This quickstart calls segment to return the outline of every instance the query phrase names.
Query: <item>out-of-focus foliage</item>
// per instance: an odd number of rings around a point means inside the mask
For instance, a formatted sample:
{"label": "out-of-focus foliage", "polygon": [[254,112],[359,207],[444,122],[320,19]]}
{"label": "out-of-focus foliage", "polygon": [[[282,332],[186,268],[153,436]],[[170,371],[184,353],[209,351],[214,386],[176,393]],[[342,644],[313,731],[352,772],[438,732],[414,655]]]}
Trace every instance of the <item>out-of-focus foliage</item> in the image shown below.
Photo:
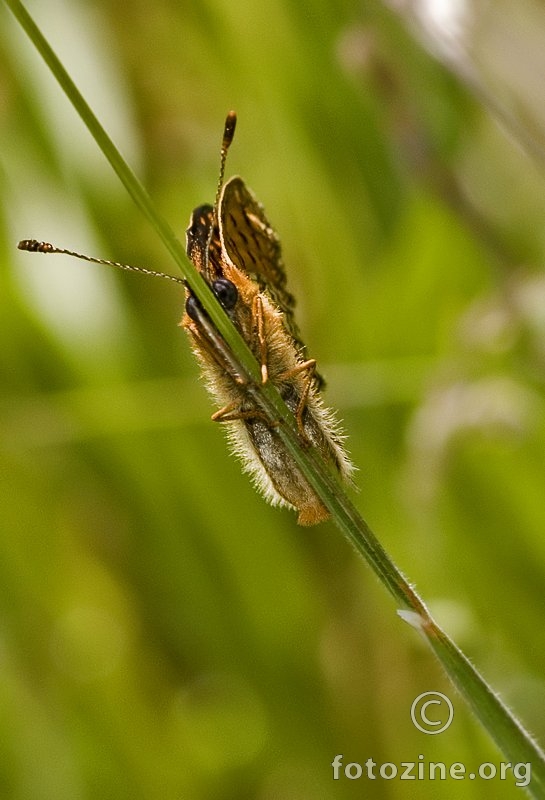
{"label": "out-of-focus foliage", "polygon": [[[167,271],[168,260],[5,8],[0,8],[1,313],[0,570],[0,797],[20,799],[300,800],[363,797],[520,797],[513,781],[332,780],[331,760],[341,752],[345,762],[463,761],[469,768],[502,760],[410,629],[397,620],[392,603],[331,525],[302,531],[291,514],[267,508],[230,458],[178,323],[182,294],[170,285],[71,261],[17,253],[16,240],[29,237]],[[452,3],[449,19],[437,15],[449,3],[203,1],[199,3],[39,0],[32,12],[79,86],[181,236],[192,207],[214,198],[223,115],[235,107],[240,121],[226,172],[242,174],[264,205],[281,238],[304,337],[328,380],[327,400],[341,410],[359,473],[358,505],[383,542],[453,636],[540,740],[545,740],[545,537],[544,471],[545,255],[542,93],[544,11],[538,3]],[[413,728],[408,711],[415,696],[431,689],[451,694],[454,722],[442,736],[428,737]]]}

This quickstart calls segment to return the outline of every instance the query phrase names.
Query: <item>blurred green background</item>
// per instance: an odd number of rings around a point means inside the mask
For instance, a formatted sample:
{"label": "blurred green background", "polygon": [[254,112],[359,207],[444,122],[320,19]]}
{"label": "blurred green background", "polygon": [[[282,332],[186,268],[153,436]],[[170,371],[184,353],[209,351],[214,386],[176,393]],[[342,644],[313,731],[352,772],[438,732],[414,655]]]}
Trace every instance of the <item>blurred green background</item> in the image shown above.
{"label": "blurred green background", "polygon": [[[523,792],[510,781],[332,780],[331,760],[339,753],[345,763],[431,761],[500,764],[501,758],[416,635],[397,618],[391,599],[330,523],[310,530],[298,528],[293,513],[271,509],[258,497],[228,451],[179,323],[183,294],[172,285],[66,259],[18,253],[16,241],[32,237],[95,255],[173,272],[174,267],[4,5],[0,8],[1,325],[0,556],[0,797],[21,800],[310,800],[336,798],[515,798]],[[538,2],[405,2],[206,0],[199,3],[41,0],[28,6],[70,73],[181,238],[192,208],[214,198],[224,113],[235,108],[240,119],[226,174],[242,174],[262,202],[281,239],[302,333],[328,382],[327,402],[340,409],[362,489],[354,501],[444,626],[539,740],[545,741],[545,506],[544,501],[545,195],[542,88],[545,77],[545,13]],[[441,736],[425,736],[412,725],[409,711],[415,696],[430,690],[444,691],[454,703],[454,722]]]}

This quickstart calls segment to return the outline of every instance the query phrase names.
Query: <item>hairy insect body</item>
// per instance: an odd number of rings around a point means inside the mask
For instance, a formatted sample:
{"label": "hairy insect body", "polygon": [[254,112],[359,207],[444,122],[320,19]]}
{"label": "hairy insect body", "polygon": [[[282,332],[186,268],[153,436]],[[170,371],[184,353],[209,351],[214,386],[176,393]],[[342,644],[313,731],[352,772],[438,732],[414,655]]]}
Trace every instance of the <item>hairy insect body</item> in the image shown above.
{"label": "hairy insect body", "polygon": [[[269,295],[266,275],[268,267],[264,247],[274,254],[274,267],[278,275],[284,275],[276,236],[266,221],[262,209],[240,178],[233,178],[225,186],[221,195],[219,221],[215,221],[213,208],[205,206],[194,211],[188,230],[188,253],[207,281],[260,364],[262,382],[272,382],[296,417],[303,443],[316,449],[323,459],[337,470],[343,479],[349,480],[353,467],[343,447],[343,436],[332,412],[324,407],[319,392],[314,360],[305,360],[299,341],[292,334],[294,323],[286,324],[286,314]],[[192,339],[193,349],[202,367],[208,389],[221,408],[211,416],[216,421],[228,424],[228,440],[258,489],[272,505],[296,508],[300,525],[314,525],[328,518],[329,513],[302,474],[299,467],[281,441],[275,423],[270,421],[247,393],[244,385],[226,366],[215,339],[199,321],[202,309],[197,313],[194,308],[195,300],[188,289],[186,311],[182,323]],[[277,280],[275,293],[291,298]],[[202,252],[202,242],[208,245],[208,252]]]}

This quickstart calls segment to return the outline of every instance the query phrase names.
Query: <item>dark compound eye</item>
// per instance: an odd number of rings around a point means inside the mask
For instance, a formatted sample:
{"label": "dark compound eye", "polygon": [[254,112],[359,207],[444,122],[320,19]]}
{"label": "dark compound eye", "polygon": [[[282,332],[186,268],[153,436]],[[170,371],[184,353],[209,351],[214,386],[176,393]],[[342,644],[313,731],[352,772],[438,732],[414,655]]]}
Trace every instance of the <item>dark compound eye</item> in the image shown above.
{"label": "dark compound eye", "polygon": [[186,302],[185,307],[186,312],[193,321],[198,322],[199,320],[199,313],[202,314],[203,310],[200,303],[194,295],[189,295]]}
{"label": "dark compound eye", "polygon": [[212,286],[213,291],[220,303],[226,311],[232,310],[235,306],[238,299],[238,292],[234,284],[230,281],[224,278],[221,278],[213,281]]}

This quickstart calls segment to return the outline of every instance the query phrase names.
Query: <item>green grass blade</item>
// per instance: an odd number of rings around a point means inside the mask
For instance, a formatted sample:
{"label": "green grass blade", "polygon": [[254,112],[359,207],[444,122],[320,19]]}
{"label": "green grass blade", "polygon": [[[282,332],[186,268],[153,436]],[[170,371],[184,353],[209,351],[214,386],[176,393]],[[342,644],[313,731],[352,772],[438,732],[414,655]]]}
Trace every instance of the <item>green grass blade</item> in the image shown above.
{"label": "green grass blade", "polygon": [[532,781],[527,789],[534,798],[545,798],[545,757],[536,744],[462,653],[430,617],[422,601],[382,547],[373,533],[317,457],[301,447],[294,418],[273,386],[260,384],[258,366],[252,354],[200,276],[189,262],[182,246],[167,223],[156,211],[147,193],[123,159],[26,10],[19,0],[4,0],[42,56],[136,204],[150,222],[175,260],[227,345],[232,369],[248,380],[248,391],[270,419],[284,421],[278,428],[280,437],[307,479],[330,511],[336,524],[385,585],[403,612],[402,617],[423,633],[448,675],[507,758],[513,763],[532,762]]}

